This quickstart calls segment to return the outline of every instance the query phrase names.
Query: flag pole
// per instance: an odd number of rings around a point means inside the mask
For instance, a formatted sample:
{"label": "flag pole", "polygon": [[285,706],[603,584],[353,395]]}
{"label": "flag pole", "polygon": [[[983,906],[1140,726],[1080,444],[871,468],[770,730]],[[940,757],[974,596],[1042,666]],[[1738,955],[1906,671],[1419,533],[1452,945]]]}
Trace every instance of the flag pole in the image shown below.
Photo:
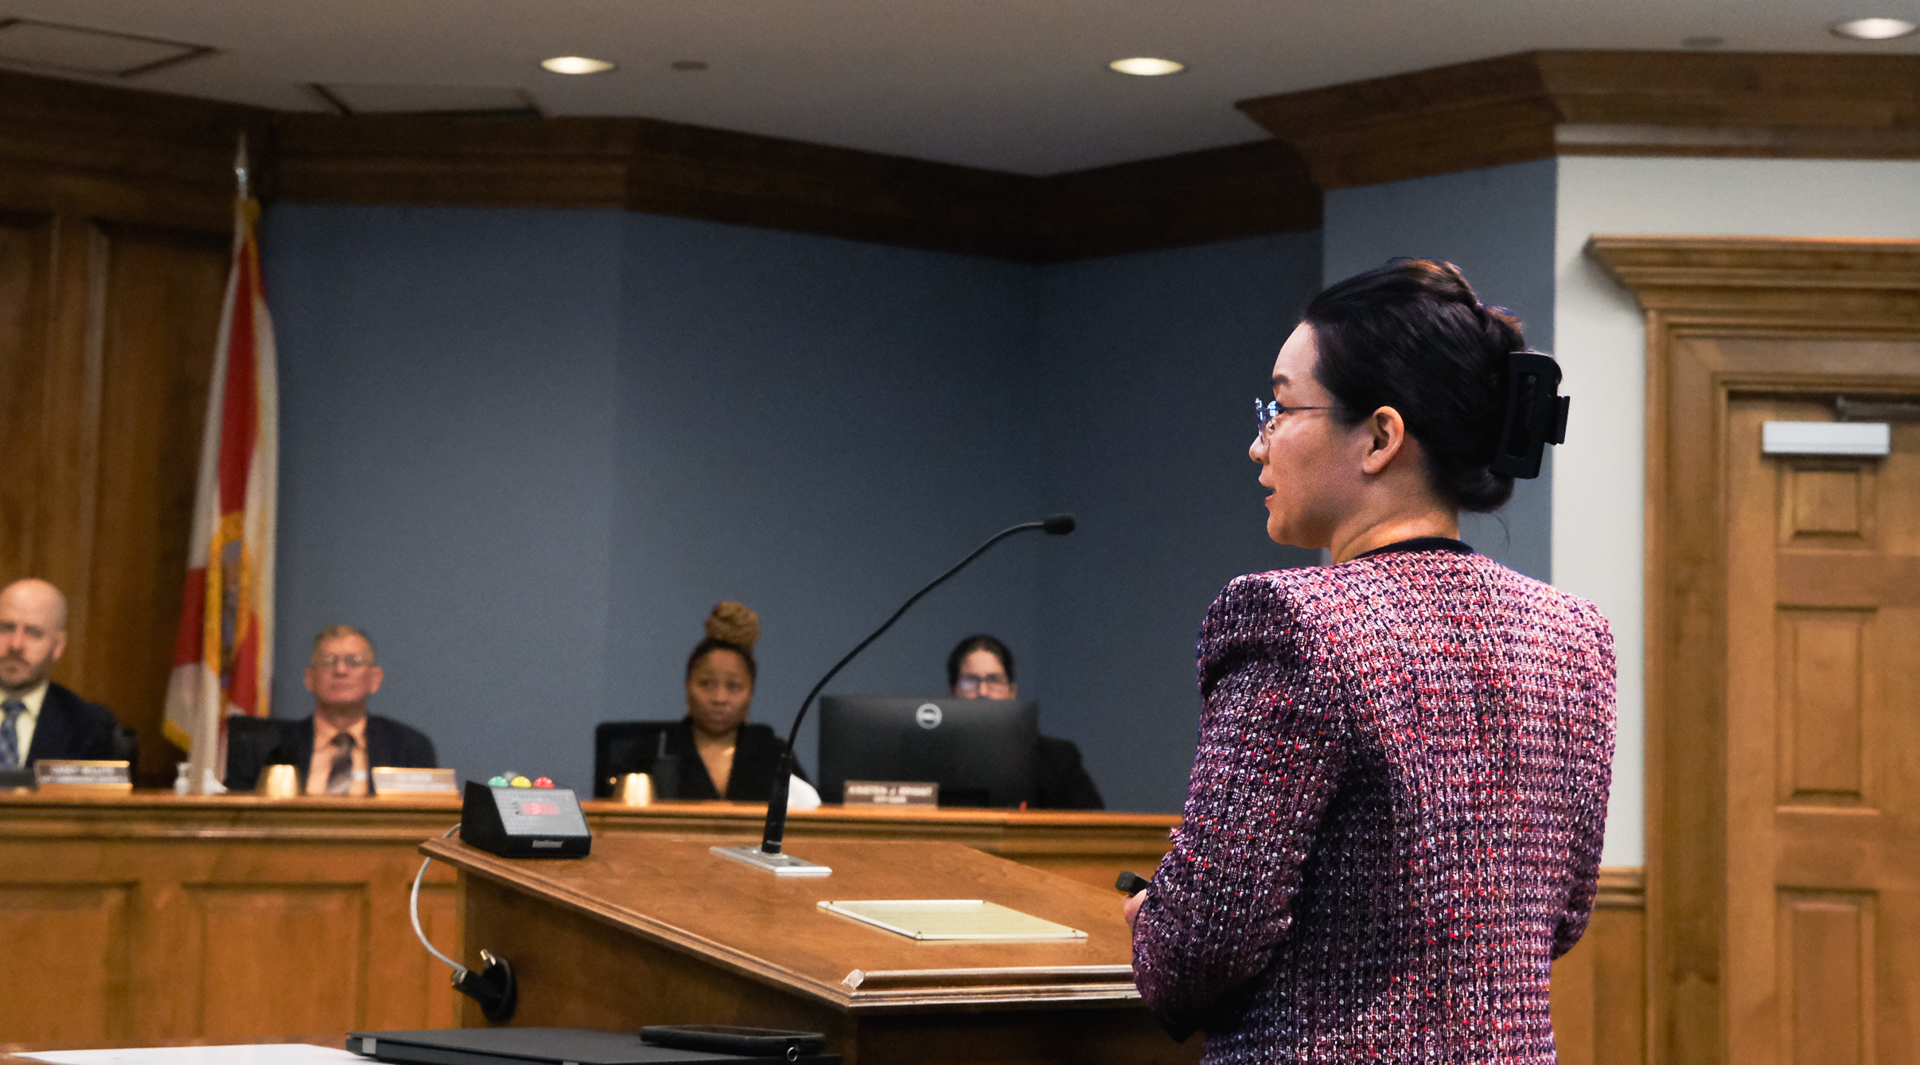
{"label": "flag pole", "polygon": [[267,716],[271,681],[274,534],[277,505],[277,383],[271,322],[265,305],[252,229],[256,217],[246,133],[238,135],[234,163],[236,190],[233,258],[216,342],[182,604],[163,728],[168,739],[187,752],[189,792],[217,792],[225,775],[227,715]]}
{"label": "flag pole", "polygon": [[243,201],[250,198],[250,179],[248,162],[246,133],[243,129],[239,134],[234,167],[237,183],[239,199]]}

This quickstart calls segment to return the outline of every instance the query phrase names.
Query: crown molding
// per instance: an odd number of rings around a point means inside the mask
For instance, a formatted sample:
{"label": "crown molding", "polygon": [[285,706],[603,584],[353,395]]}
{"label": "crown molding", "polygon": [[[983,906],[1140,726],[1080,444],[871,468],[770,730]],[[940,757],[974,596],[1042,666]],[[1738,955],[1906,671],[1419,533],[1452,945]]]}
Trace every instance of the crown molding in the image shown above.
{"label": "crown molding", "polygon": [[1911,333],[1920,328],[1920,240],[1742,237],[1675,237],[1602,234],[1590,238],[1585,250],[1647,310],[1673,322],[1706,323],[1787,321],[1838,331]]}
{"label": "crown molding", "polygon": [[1235,105],[1264,128],[1301,151],[1318,186],[1328,190],[1448,173],[1564,155],[1598,155],[1920,159],[1920,55],[1893,55],[1609,51],[1535,51],[1306,91],[1244,100]]}
{"label": "crown molding", "polygon": [[297,202],[615,208],[1034,262],[1050,262],[1318,227],[1322,197],[1291,146],[1265,141],[1053,176],[1035,177],[646,119],[588,118],[529,119],[295,115],[280,119],[276,154],[279,196]]}
{"label": "crown molding", "polygon": [[1318,227],[1321,197],[1293,149],[1272,140],[1048,177],[1035,177],[640,118],[565,118],[333,115],[282,112],[36,76],[0,73],[0,207],[73,211],[125,221],[210,230],[231,228],[235,141],[247,131],[256,192],[266,200],[307,203],[622,209],[1030,262],[1051,262]]}
{"label": "crown molding", "polygon": [[0,202],[11,208],[56,212],[73,210],[122,222],[231,231],[235,182],[234,164],[239,134],[245,131],[257,154],[271,141],[273,113],[262,109],[12,73],[0,72]]}
{"label": "crown molding", "polygon": [[1030,259],[1057,261],[1277,233],[1318,229],[1321,225],[1323,197],[1298,152],[1284,141],[1263,141],[1039,178],[1028,200],[1027,236]]}
{"label": "crown molding", "polygon": [[1034,177],[647,119],[328,115],[290,113],[19,74],[0,74],[0,200],[18,206],[84,201],[130,220],[218,228],[229,218],[233,140],[248,130],[261,195],[289,202],[616,208],[1025,261],[1051,262],[1314,228],[1320,223],[1321,191],[1567,155],[1628,155],[1920,159],[1920,55],[1541,51],[1241,102],[1238,106],[1276,139],[1045,177]]}

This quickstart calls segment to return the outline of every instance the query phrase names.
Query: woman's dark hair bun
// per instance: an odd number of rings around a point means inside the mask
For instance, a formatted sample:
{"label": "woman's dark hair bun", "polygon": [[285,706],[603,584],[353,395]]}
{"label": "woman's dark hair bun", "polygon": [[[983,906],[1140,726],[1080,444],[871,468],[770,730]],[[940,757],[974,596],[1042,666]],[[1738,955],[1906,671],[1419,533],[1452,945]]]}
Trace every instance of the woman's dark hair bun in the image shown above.
{"label": "woman's dark hair bun", "polygon": [[1354,425],[1383,406],[1399,410],[1411,436],[1420,442],[1435,491],[1463,510],[1485,512],[1500,508],[1512,495],[1513,478],[1491,470],[1502,433],[1508,354],[1526,349],[1520,321],[1506,309],[1483,304],[1457,266],[1447,261],[1402,258],[1338,282],[1318,294],[1307,307],[1303,320],[1313,328],[1318,355],[1316,378],[1333,395],[1341,420]]}
{"label": "woman's dark hair bun", "polygon": [[687,674],[690,678],[693,671],[708,654],[718,650],[730,651],[742,657],[750,678],[757,679],[757,665],[752,652],[760,636],[760,624],[757,614],[743,604],[732,601],[723,601],[714,607],[704,625],[706,637],[697,644],[687,662]]}

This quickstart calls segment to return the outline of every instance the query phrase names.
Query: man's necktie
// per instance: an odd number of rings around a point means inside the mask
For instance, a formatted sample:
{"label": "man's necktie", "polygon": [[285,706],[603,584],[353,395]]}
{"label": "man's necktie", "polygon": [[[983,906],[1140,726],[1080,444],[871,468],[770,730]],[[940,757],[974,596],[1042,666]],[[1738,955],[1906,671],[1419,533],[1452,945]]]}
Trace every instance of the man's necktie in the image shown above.
{"label": "man's necktie", "polygon": [[331,742],[336,751],[329,771],[326,794],[331,795],[346,795],[350,793],[353,775],[353,763],[352,752],[355,746],[355,738],[351,733],[342,732],[335,735]]}
{"label": "man's necktie", "polygon": [[26,708],[23,702],[16,700],[8,700],[0,704],[0,710],[4,710],[4,722],[0,724],[0,769],[15,769],[21,765],[22,753],[19,748],[17,721],[24,713]]}

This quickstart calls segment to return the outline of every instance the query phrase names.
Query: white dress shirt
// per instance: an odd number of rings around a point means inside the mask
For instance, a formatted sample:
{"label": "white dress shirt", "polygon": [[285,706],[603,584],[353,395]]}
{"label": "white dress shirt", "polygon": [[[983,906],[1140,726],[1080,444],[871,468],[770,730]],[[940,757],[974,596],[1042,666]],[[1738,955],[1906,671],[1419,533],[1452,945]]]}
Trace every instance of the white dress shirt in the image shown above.
{"label": "white dress shirt", "polygon": [[49,682],[43,680],[34,688],[23,694],[0,693],[0,702],[19,701],[25,706],[25,711],[15,721],[19,760],[22,767],[27,764],[38,717],[49,687]]}

